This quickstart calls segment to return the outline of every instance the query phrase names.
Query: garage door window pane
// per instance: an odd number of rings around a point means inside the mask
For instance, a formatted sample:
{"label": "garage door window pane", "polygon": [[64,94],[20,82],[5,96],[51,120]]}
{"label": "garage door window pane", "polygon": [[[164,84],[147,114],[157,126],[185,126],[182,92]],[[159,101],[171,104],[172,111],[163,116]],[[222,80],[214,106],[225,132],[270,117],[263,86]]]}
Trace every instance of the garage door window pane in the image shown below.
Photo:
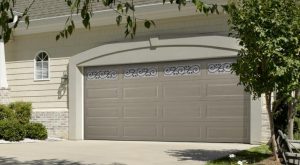
{"label": "garage door window pane", "polygon": [[118,79],[118,70],[114,69],[105,68],[99,67],[89,67],[91,68],[86,68],[85,70],[85,74],[86,80],[114,80]]}
{"label": "garage door window pane", "polygon": [[149,66],[151,67],[129,67],[124,69],[124,79],[140,78],[153,77],[157,77],[158,75],[158,71],[157,67],[153,67]]}
{"label": "garage door window pane", "polygon": [[190,64],[180,65],[176,64],[178,65],[170,65],[164,66],[164,76],[177,76],[194,75],[200,75],[201,73],[201,68],[200,64]]}
{"label": "garage door window pane", "polygon": [[208,74],[213,74],[211,75],[218,74],[230,74],[231,72],[231,68],[232,62],[224,62],[222,63],[212,63],[208,64]]}

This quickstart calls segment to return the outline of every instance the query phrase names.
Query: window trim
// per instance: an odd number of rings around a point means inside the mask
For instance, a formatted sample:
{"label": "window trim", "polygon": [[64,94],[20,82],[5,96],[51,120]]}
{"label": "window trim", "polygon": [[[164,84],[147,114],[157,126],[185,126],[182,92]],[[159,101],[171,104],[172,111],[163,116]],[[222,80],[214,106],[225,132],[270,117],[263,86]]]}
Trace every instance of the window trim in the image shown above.
{"label": "window trim", "polygon": [[[50,56],[48,52],[43,50],[41,50],[37,52],[34,58],[34,73],[33,75],[34,81],[50,81],[50,76],[51,78],[50,73],[50,68],[51,70],[50,63]],[[48,57],[48,78],[38,79],[36,77],[36,60],[37,56],[41,53],[46,53]]]}

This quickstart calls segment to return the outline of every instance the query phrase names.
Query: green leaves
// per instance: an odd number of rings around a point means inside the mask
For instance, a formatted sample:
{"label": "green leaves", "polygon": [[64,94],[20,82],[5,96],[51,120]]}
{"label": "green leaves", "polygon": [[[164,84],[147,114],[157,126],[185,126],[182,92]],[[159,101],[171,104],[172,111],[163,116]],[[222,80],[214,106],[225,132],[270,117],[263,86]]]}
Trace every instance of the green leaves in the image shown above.
{"label": "green leaves", "polygon": [[67,19],[65,24],[65,28],[57,34],[55,38],[56,40],[56,41],[62,38],[67,38],[72,35],[72,34],[75,29],[75,24],[71,17],[67,17],[69,18]]}
{"label": "green leaves", "polygon": [[117,25],[119,26],[121,24],[122,20],[122,15],[118,15],[116,18]]}
{"label": "green leaves", "polygon": [[[28,12],[35,1],[36,0],[31,1],[31,3],[26,7],[25,8],[22,15],[18,15],[18,16],[14,14],[13,9],[16,4],[16,0],[1,0],[0,3],[0,37],[1,41],[3,39],[6,44],[9,40],[11,36],[13,29],[17,27],[19,22],[23,19],[26,25],[29,26],[29,19]],[[19,18],[15,21],[17,22],[12,23],[15,17],[15,16]]]}
{"label": "green leaves", "polygon": [[[138,22],[143,23],[144,27],[148,29],[154,27],[155,27],[155,22],[146,18],[139,18],[136,14],[135,4],[133,0],[126,1],[106,0],[64,0],[66,4],[70,9],[70,15],[67,19],[64,28],[55,36],[56,40],[63,38],[67,38],[74,33],[75,27],[73,19],[73,15],[76,14],[80,15],[82,24],[86,29],[90,29],[91,27],[90,21],[93,16],[93,8],[96,3],[101,3],[105,6],[113,10],[116,14],[116,23],[119,27],[124,21],[125,32],[125,37],[130,36],[132,39],[135,35],[137,30]],[[9,22],[13,17],[12,11],[13,7],[16,3],[16,0],[2,0],[0,3],[0,29],[1,27],[0,39],[4,38],[6,43],[9,40],[13,29],[17,27],[19,20],[13,27],[9,27]],[[216,4],[209,4],[205,3],[201,0],[191,0],[194,5],[195,3],[196,11],[202,12],[206,14],[213,13],[219,14],[219,9],[220,7]],[[35,2],[37,0],[32,0],[30,4],[25,8],[23,14],[19,16],[20,20],[23,20],[28,27],[30,23],[30,19],[28,13],[31,7]],[[191,1],[183,0],[162,0],[163,3],[169,2],[177,5],[179,10],[188,3]],[[222,6],[224,8],[228,6]]]}
{"label": "green leaves", "polygon": [[152,20],[145,20],[144,22],[144,26],[148,29],[152,26],[155,26],[155,22]]}
{"label": "green leaves", "polygon": [[260,0],[246,0],[248,1],[238,0],[229,4],[226,9],[229,14],[229,23],[231,31],[234,37],[238,38],[243,49],[238,54],[237,62],[232,67],[235,73],[240,77],[240,81],[245,87],[246,91],[250,92],[256,96],[259,96],[264,93],[269,93],[275,91],[288,94],[300,87],[300,56],[299,51],[300,29],[300,8],[296,5],[294,0],[274,0],[270,1]]}
{"label": "green leaves", "polygon": [[[202,12],[206,14],[207,16],[210,12],[212,14],[214,13],[219,14],[219,10],[219,6],[217,4],[207,4],[205,3],[201,0],[192,0],[192,2],[196,7],[196,11],[198,12]],[[228,5],[224,5],[220,6],[222,8],[228,7],[226,6]]]}

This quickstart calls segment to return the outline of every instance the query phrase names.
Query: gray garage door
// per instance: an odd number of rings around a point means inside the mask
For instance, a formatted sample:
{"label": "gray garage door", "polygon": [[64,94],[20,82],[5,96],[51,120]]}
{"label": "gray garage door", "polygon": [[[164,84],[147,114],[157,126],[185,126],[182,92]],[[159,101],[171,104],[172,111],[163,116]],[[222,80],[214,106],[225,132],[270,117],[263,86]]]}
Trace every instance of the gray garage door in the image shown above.
{"label": "gray garage door", "polygon": [[241,86],[237,86],[238,78],[231,74],[230,67],[234,59],[219,59],[217,60],[201,60],[160,63],[95,67],[86,67],[85,69],[85,139],[133,140],[170,141],[224,142],[249,142],[249,95],[245,94]]}

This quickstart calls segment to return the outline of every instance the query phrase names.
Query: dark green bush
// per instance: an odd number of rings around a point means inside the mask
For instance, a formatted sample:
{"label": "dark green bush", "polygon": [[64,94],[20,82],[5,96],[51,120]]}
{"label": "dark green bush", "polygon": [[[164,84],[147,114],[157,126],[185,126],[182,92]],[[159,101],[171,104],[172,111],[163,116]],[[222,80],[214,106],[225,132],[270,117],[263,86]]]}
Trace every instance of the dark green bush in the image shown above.
{"label": "dark green bush", "polygon": [[0,104],[0,120],[8,119],[12,119],[14,116],[14,112],[9,108],[5,105]]}
{"label": "dark green bush", "polygon": [[25,125],[26,133],[26,138],[35,139],[43,140],[47,139],[47,128],[46,130],[45,126],[40,123],[29,123]]}
{"label": "dark green bush", "polygon": [[8,106],[0,104],[0,139],[3,139],[9,141],[18,141],[23,140],[26,136],[27,138],[43,140],[47,138],[47,130],[42,124],[38,123],[30,123],[31,116],[32,112],[32,107],[31,103],[27,102],[15,102],[8,105]]}
{"label": "dark green bush", "polygon": [[12,120],[14,119],[10,120],[1,120],[0,123],[0,137],[5,140],[10,141],[19,141],[24,139],[25,137],[25,132],[24,125],[20,123],[16,120]]}
{"label": "dark green bush", "polygon": [[25,124],[29,123],[29,122],[31,118],[32,108],[32,104],[28,102],[13,102],[15,103],[10,103],[8,107],[14,111],[15,112],[15,116],[18,121],[23,124]]}
{"label": "dark green bush", "polygon": [[[275,131],[277,135],[277,130],[281,130],[285,133],[287,133],[288,119],[288,105],[286,101],[287,100],[283,100],[277,108],[274,113],[274,121]],[[294,139],[299,140],[300,140],[300,107],[297,107],[296,110],[296,114],[294,118]],[[277,96],[280,97],[280,95]]]}
{"label": "dark green bush", "polygon": [[287,131],[288,119],[287,121],[288,115],[288,108],[287,104],[283,101],[276,109],[274,113],[274,121],[275,131],[277,135],[277,130],[281,130],[286,133]]}

